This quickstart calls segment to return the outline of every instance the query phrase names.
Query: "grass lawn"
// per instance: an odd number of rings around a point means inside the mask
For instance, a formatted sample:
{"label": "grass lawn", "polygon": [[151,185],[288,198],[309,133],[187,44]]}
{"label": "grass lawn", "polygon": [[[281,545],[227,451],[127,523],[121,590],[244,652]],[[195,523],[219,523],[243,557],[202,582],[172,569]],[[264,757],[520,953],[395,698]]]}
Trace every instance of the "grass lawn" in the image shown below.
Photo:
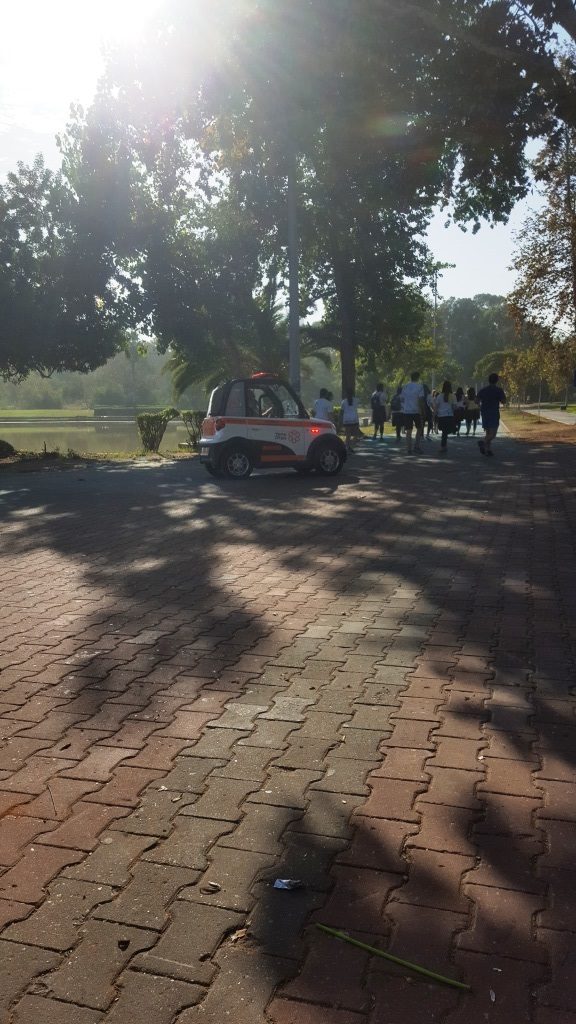
{"label": "grass lawn", "polygon": [[93,410],[80,408],[50,409],[0,409],[0,420],[21,419],[80,419],[93,418]]}
{"label": "grass lawn", "polygon": [[533,443],[576,443],[576,425],[565,425],[549,420],[538,421],[538,417],[515,409],[507,408],[501,412],[502,420],[516,439]]}

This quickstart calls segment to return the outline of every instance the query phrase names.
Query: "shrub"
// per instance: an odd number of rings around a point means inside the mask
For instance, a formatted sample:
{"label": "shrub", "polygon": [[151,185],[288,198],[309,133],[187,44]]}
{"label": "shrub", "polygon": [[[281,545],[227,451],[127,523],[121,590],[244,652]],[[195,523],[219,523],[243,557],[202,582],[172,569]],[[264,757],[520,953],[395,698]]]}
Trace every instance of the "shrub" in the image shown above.
{"label": "shrub", "polygon": [[137,424],[144,450],[150,452],[158,452],[161,443],[167,426],[170,420],[178,418],[180,414],[175,408],[169,408],[157,413],[145,413],[139,414],[136,418]]}
{"label": "shrub", "polygon": [[7,458],[15,455],[16,451],[13,446],[9,443],[5,441],[0,439],[0,458]]}
{"label": "shrub", "polygon": [[189,440],[192,447],[197,448],[201,435],[201,431],[202,423],[206,415],[206,412],[198,412],[187,410],[181,412],[181,417],[188,434]]}

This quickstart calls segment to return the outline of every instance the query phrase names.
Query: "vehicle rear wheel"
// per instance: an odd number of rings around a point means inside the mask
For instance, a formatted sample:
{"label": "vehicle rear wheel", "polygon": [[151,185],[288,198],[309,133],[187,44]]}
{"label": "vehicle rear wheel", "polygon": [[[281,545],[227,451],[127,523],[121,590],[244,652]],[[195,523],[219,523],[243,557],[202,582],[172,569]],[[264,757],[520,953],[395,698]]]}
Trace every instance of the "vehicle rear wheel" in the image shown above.
{"label": "vehicle rear wheel", "polygon": [[317,471],[324,475],[334,475],[340,472],[344,463],[344,458],[339,446],[335,442],[327,441],[318,448],[315,461]]}
{"label": "vehicle rear wheel", "polygon": [[242,446],[238,445],[231,445],[225,451],[222,456],[220,465],[222,470],[226,476],[235,479],[244,479],[249,477],[253,469],[253,464],[251,456],[248,450]]}

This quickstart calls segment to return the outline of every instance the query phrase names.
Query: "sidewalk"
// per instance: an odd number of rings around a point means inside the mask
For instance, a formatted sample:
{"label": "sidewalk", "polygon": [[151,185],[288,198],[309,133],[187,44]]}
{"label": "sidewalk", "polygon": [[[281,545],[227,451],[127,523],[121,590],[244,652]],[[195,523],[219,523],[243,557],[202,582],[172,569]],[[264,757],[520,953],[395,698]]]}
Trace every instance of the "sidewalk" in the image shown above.
{"label": "sidewalk", "polygon": [[[341,477],[331,479],[271,474],[235,484],[211,481],[195,463],[1,476],[0,653],[0,1024],[239,1024],[576,1024],[576,720],[573,448],[524,446],[499,438],[494,460],[481,459],[473,441],[450,441],[447,459],[438,459],[434,440],[421,458],[410,460],[390,442],[353,456]],[[435,984],[319,932],[318,921],[472,986],[470,993]],[[300,879],[303,887],[291,893],[271,887],[277,877]]]}
{"label": "sidewalk", "polygon": [[536,408],[522,406],[521,411],[540,418],[568,425],[576,425],[576,414],[556,409],[540,409],[540,411]]}

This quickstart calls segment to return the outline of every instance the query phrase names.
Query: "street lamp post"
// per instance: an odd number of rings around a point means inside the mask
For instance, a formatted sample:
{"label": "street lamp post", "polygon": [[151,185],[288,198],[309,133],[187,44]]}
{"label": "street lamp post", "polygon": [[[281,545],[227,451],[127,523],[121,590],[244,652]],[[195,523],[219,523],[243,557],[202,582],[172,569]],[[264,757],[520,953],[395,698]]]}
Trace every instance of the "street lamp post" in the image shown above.
{"label": "street lamp post", "polygon": [[289,273],[289,380],[296,393],[300,394],[300,321],[299,298],[299,246],[297,212],[297,163],[295,150],[292,146],[288,161],[287,186],[288,255]]}

